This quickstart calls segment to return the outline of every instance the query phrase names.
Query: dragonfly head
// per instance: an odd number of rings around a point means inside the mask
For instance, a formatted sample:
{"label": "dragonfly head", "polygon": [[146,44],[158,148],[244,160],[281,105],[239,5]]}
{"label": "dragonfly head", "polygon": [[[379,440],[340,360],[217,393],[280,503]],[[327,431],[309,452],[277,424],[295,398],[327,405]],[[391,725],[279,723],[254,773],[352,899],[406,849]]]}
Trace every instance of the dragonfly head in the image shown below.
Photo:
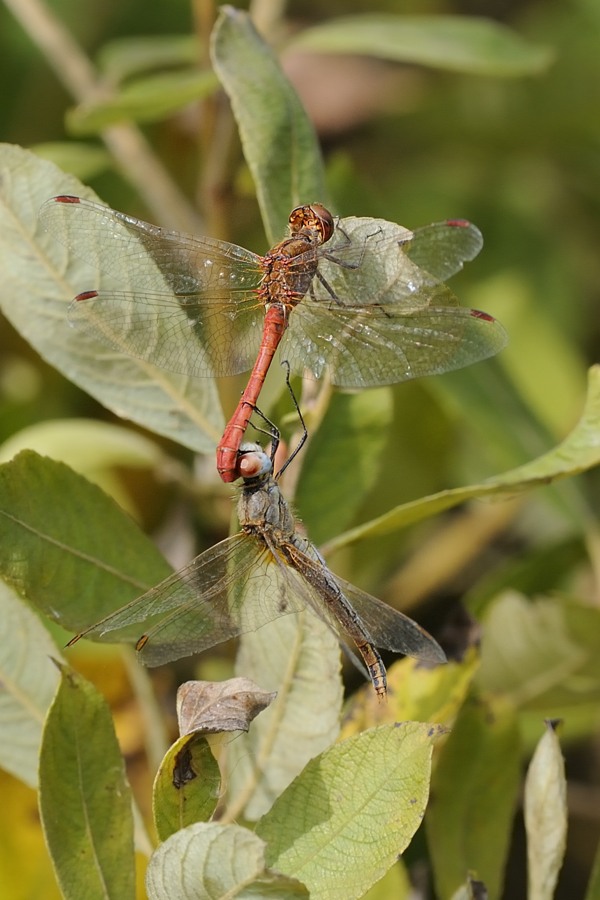
{"label": "dragonfly head", "polygon": [[238,476],[243,478],[245,481],[258,479],[271,474],[273,469],[272,461],[259,444],[248,442],[242,443],[238,452],[238,459],[236,469]]}
{"label": "dragonfly head", "polygon": [[333,216],[325,207],[317,203],[310,205],[297,207],[290,213],[288,224],[291,235],[303,233],[313,237],[314,241],[319,244],[325,243],[332,237],[335,226]]}

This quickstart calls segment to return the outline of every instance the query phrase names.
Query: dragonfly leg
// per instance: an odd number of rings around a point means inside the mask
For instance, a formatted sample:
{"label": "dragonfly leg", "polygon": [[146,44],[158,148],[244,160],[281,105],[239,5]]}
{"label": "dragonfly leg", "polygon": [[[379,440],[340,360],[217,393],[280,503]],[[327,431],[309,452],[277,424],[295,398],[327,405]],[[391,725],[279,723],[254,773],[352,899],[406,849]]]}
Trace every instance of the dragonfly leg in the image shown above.
{"label": "dragonfly leg", "polygon": [[277,479],[282,475],[293,460],[298,454],[304,445],[308,437],[308,433],[303,415],[290,382],[291,372],[290,364],[288,360],[282,359],[280,364],[286,368],[286,384],[299,419],[303,433],[297,445],[278,472],[276,473],[275,478]]}
{"label": "dragonfly leg", "polygon": [[254,405],[253,409],[257,414],[268,426],[268,430],[259,427],[250,421],[250,423],[254,429],[256,431],[269,437],[271,441],[271,450],[270,455],[271,463],[274,464],[274,459],[280,443],[280,431],[274,423],[262,412],[258,406]]}
{"label": "dragonfly leg", "polygon": [[[286,360],[282,358],[281,363],[286,370],[286,375],[285,380],[302,428],[303,433],[297,445],[275,476],[276,480],[280,477],[300,451],[304,445],[308,437],[308,433],[304,419],[290,381],[291,375],[291,370],[290,363]],[[272,444],[270,457],[272,463],[274,463],[275,455],[280,442],[280,432],[276,425],[255,405],[254,410],[268,426],[269,430],[262,429],[251,423],[254,429],[261,433],[268,435],[271,439]]]}
{"label": "dragonfly leg", "polygon": [[[356,262],[352,262],[341,259],[336,255],[336,251],[325,250],[321,252],[323,257],[345,269],[354,270],[359,268],[362,264],[366,248],[366,243],[368,239],[376,236],[382,233],[382,229],[377,227],[377,230],[366,236],[361,251],[360,259]],[[337,231],[345,236],[347,243],[336,249],[343,249],[351,243],[351,239],[339,225]],[[317,275],[319,274],[317,269]]]}

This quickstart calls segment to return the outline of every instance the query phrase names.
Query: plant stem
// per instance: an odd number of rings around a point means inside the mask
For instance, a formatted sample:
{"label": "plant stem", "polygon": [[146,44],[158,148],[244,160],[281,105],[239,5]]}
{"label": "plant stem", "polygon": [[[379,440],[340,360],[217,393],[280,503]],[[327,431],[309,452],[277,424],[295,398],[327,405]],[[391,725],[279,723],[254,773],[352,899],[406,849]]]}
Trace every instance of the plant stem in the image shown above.
{"label": "plant stem", "polygon": [[286,5],[285,0],[252,0],[250,7],[250,14],[256,29],[269,43],[273,44],[277,42],[281,28],[281,24]]}
{"label": "plant stem", "polygon": [[[199,216],[180,191],[152,150],[136,125],[124,123],[105,128],[101,136],[124,176],[135,188],[155,217],[168,227],[191,232],[203,230]],[[6,4],[32,41],[40,50],[63,85],[79,103],[89,103],[108,94],[91,63],[78,44],[60,22],[40,0],[5,0]]]}
{"label": "plant stem", "polygon": [[145,747],[149,766],[153,772],[158,768],[169,746],[169,741],[166,726],[160,709],[157,703],[152,684],[147,671],[139,663],[132,648],[124,647],[123,652],[123,659],[126,666],[128,676],[136,696],[145,721],[146,729]]}

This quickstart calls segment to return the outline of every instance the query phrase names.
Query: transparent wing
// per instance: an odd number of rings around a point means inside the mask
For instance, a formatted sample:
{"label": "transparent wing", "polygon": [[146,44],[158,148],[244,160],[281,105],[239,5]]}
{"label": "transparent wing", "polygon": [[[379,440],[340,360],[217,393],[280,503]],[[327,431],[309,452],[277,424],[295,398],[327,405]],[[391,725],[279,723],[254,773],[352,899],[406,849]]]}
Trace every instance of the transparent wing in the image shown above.
{"label": "transparent wing", "polygon": [[98,204],[78,198],[66,203],[63,198],[53,198],[42,206],[39,217],[42,226],[80,258],[103,273],[100,290],[88,291],[71,305],[69,316],[72,323],[99,338],[113,348],[182,374],[205,376],[237,373],[248,369],[257,353],[265,309],[255,294],[262,276],[261,261],[255,254],[229,243],[168,231]]}
{"label": "transparent wing", "polygon": [[251,368],[257,355],[264,327],[264,305],[258,302],[255,291],[239,293],[234,300],[206,300],[198,295],[177,296],[166,293],[110,291],[103,290],[73,301],[69,309],[69,321],[79,329],[99,339],[114,350],[149,362],[168,371],[194,377],[213,377],[238,374]]}
{"label": "transparent wing", "polygon": [[430,634],[409,617],[337,576],[332,576],[357,613],[367,629],[375,646],[396,652],[428,662],[437,663],[446,662],[446,654]]}
{"label": "transparent wing", "polygon": [[255,630],[279,616],[299,611],[304,608],[303,598],[291,590],[285,572],[261,543],[242,533],[227,539],[201,554],[191,563],[124,607],[84,631],[80,635],[102,641],[139,643],[141,637],[140,657],[145,664],[154,666],[197,653],[245,632]]}
{"label": "transparent wing", "polygon": [[334,386],[350,388],[362,388],[395,383],[458,369],[496,354],[507,344],[507,335],[502,325],[493,317],[481,312],[460,307],[457,300],[447,287],[440,285],[429,291],[430,308],[408,307],[400,303],[370,306],[336,307],[334,301],[317,302],[307,297],[290,315],[290,326],[281,345],[281,357],[288,360],[293,371],[300,374],[307,373],[317,379],[328,373]]}
{"label": "transparent wing", "polygon": [[294,562],[288,569],[295,572],[296,592],[337,635],[342,641],[352,647],[357,645],[355,635],[362,637],[377,647],[387,649],[430,662],[446,662],[445,654],[434,638],[410,618],[346,581],[334,575],[321,559],[318,552],[309,541],[299,538],[296,544],[286,544],[287,554]]}
{"label": "transparent wing", "polygon": [[[340,220],[332,239],[316,252],[320,258],[319,271],[340,296],[338,303],[356,305],[362,297],[362,303],[385,302],[386,291],[392,290],[394,299],[402,296],[411,297],[449,278],[461,270],[466,262],[475,258],[483,246],[483,238],[478,228],[465,220],[453,220],[435,223],[410,231],[402,226],[381,219],[349,217]],[[296,265],[302,265],[302,257],[298,257]]]}
{"label": "transparent wing", "polygon": [[[44,202],[39,213],[39,220],[43,227],[81,259],[101,271],[120,278],[128,276],[136,291],[155,290],[157,269],[173,294],[203,293],[218,287],[229,295],[239,290],[243,292],[254,286],[260,279],[260,257],[236,245],[206,237],[169,231],[97,203],[79,198],[68,198],[74,202],[64,202],[64,198],[58,197]],[[155,265],[148,265],[146,257],[150,257]]]}
{"label": "transparent wing", "polygon": [[[489,316],[460,308],[454,295],[441,283],[476,255],[483,243],[476,227],[463,221],[437,223],[413,232],[386,220],[350,217],[340,220],[331,241],[285,263],[289,277],[302,276],[317,255],[318,268],[308,294],[292,312],[282,352],[296,372],[310,371],[316,378],[328,370],[335,385],[352,388],[387,384],[459,368],[496,353],[507,342],[503,327]],[[87,290],[71,305],[70,320],[114,349],[184,375],[213,377],[246,371],[256,358],[264,322],[264,307],[255,293],[264,272],[262,258],[237,246],[207,238],[170,232],[88,200],[60,197],[45,202],[39,214],[43,226],[82,259],[112,278],[115,290],[102,279],[99,290]]]}
{"label": "transparent wing", "polygon": [[[243,633],[255,630],[280,616],[299,612],[308,607],[329,626],[342,642],[355,648],[357,636],[378,646],[433,662],[445,661],[444,653],[432,637],[409,618],[332,574],[321,561],[315,549],[315,560],[292,544],[273,545],[269,550],[261,542],[242,533],[227,539],[197,557],[194,561],[136,599],[79,634],[76,639],[86,637],[102,641],[135,643],[144,664],[155,666],[200,652]],[[300,542],[313,549],[308,542]]]}
{"label": "transparent wing", "polygon": [[403,242],[401,246],[402,251],[420,270],[428,273],[431,278],[431,283],[439,283],[451,277],[462,269],[465,262],[473,260],[483,247],[483,238],[478,228],[471,223],[464,220],[454,220],[431,224],[415,230],[410,238]]}
{"label": "transparent wing", "polygon": [[474,225],[462,221],[437,223],[412,232],[383,220],[361,219],[343,219],[329,249],[325,248],[309,293],[290,315],[290,325],[280,351],[297,373],[307,372],[318,378],[328,371],[333,384],[351,389],[393,383],[460,368],[495,354],[506,344],[507,337],[502,325],[489,315],[460,307],[458,299],[441,280],[458,272],[465,262],[476,256],[482,245],[481,234]]}

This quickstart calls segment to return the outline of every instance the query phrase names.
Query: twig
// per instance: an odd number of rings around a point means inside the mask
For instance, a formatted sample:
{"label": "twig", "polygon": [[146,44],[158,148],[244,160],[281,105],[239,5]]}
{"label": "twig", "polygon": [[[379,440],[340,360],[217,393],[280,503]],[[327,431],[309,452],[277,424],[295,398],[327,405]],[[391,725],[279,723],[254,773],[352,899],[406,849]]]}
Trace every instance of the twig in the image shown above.
{"label": "twig", "polygon": [[[168,227],[191,232],[202,231],[201,220],[155,155],[139,129],[134,124],[124,123],[105,128],[101,136],[124,176],[135,188],[155,217]],[[108,94],[90,61],[70,34],[40,0],[4,0],[6,4],[33,42],[41,51],[63,85],[79,103],[90,103]]]}

